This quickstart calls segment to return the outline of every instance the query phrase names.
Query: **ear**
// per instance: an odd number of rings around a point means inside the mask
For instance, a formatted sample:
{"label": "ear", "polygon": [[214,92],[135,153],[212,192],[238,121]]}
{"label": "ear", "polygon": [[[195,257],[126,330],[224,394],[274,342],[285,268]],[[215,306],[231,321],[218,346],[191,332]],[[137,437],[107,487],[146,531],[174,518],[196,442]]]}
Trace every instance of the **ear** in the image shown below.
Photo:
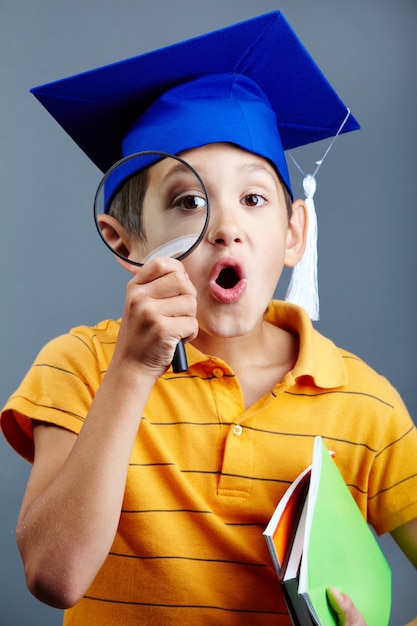
{"label": "ear", "polygon": [[293,202],[292,209],[292,214],[288,226],[286,246],[286,252],[284,262],[287,267],[294,267],[299,262],[303,255],[306,245],[308,226],[308,212],[306,204],[303,200],[297,200]]}
{"label": "ear", "polygon": [[[129,257],[131,249],[131,238],[128,232],[120,222],[115,218],[107,214],[99,214],[97,217],[97,223],[103,238],[112,250],[117,254],[116,259],[121,266],[131,273],[135,273],[138,268],[127,261]],[[122,257],[126,258],[126,262]]]}

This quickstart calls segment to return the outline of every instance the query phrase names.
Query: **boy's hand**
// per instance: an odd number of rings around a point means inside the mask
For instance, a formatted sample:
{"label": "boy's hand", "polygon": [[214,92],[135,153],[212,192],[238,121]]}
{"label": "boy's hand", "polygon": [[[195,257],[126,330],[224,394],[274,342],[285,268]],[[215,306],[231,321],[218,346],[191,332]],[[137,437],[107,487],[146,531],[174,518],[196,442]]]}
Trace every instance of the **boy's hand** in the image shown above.
{"label": "boy's hand", "polygon": [[158,258],[137,269],[133,278],[128,284],[125,303],[120,330],[113,359],[117,363],[147,371],[157,378],[169,367],[176,347],[181,338],[187,341],[194,339],[198,332],[198,324],[195,316],[197,307],[196,291],[179,260],[168,258]]}
{"label": "boy's hand", "polygon": [[327,590],[327,595],[332,607],[336,612],[338,617],[339,626],[367,626],[362,616],[358,610],[354,605],[350,597],[344,594],[337,589],[333,587]]}

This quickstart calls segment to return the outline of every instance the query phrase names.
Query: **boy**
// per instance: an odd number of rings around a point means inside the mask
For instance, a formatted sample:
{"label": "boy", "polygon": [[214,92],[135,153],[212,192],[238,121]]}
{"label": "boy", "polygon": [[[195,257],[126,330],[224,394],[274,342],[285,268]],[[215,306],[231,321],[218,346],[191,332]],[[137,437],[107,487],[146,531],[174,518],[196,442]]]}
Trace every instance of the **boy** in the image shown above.
{"label": "boy", "polygon": [[[304,253],[308,223],[305,202],[296,199],[288,217],[287,206],[291,188],[282,148],[336,134],[346,111],[309,63],[279,12],[192,42],[208,68],[172,78],[173,67],[181,67],[191,56],[189,44],[170,49],[155,71],[155,56],[147,59],[149,74],[158,74],[159,87],[134,95],[135,117],[128,125],[112,75],[128,72],[129,94],[137,88],[125,64],[97,74],[115,97],[110,116],[99,107],[100,91],[96,82],[90,102],[69,84],[70,107],[62,106],[62,94],[44,93],[51,112],[104,169],[117,159],[121,137],[125,156],[142,149],[161,149],[180,154],[200,173],[207,187],[212,213],[203,242],[185,261],[158,258],[132,271],[121,322],[106,321],[93,328],[81,327],[47,345],[2,414],[2,431],[19,452],[34,462],[17,527],[17,537],[31,591],[44,602],[67,608],[65,623],[290,624],[261,532],[288,484],[310,460],[313,436],[319,434],[332,443],[339,466],[361,509],[379,533],[391,531],[409,558],[417,562],[416,430],[395,391],[356,357],[339,349],[315,331],[301,307],[270,301],[284,265],[296,266]],[[300,131],[290,129],[300,111],[288,85],[295,71],[309,81],[310,111],[320,99],[316,130],[306,129],[305,114],[297,120]],[[272,59],[271,43],[285,51],[282,67],[269,59],[283,84],[288,118],[257,70],[269,55]],[[189,372],[176,375],[168,368],[179,339],[187,341]],[[102,125],[96,134],[77,107],[91,107]],[[341,623],[360,623],[349,605],[342,613]],[[225,268],[234,272],[235,281],[226,287],[218,279]],[[102,132],[109,123],[120,128],[114,141]],[[207,53],[215,51],[221,59],[221,70]],[[286,139],[296,132],[312,134],[307,138]],[[335,109],[321,111],[328,95]],[[312,98],[317,83],[322,97]],[[356,128],[352,118],[344,130]],[[145,98],[146,110],[137,112]]]}

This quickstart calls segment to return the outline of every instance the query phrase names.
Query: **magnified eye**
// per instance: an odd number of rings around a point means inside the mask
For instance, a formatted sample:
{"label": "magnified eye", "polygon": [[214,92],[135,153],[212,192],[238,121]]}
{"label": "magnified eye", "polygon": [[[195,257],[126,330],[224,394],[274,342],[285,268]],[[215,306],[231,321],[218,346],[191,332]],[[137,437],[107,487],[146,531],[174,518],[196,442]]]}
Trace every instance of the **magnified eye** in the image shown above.
{"label": "magnified eye", "polygon": [[205,198],[195,195],[190,194],[188,195],[184,195],[180,197],[175,200],[174,205],[175,206],[187,211],[191,211],[206,208],[206,202]]}

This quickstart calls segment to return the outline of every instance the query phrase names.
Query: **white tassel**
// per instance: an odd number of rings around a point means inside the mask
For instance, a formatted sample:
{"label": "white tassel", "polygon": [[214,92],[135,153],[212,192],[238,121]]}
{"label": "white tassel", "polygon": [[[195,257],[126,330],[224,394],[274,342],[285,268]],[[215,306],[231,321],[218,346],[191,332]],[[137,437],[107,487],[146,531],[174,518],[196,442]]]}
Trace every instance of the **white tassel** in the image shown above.
{"label": "white tassel", "polygon": [[317,270],[318,257],[317,250],[317,238],[318,234],[317,223],[317,217],[313,198],[316,190],[316,178],[312,175],[306,175],[303,181],[303,185],[306,198],[306,204],[308,211],[308,224],[306,248],[302,258],[293,270],[291,280],[285,298],[288,301],[303,307],[306,311],[311,319],[315,321],[319,319],[318,271]]}
{"label": "white tassel", "polygon": [[289,154],[292,160],[304,177],[303,184],[308,212],[308,226],[306,248],[303,256],[299,263],[294,267],[290,283],[288,287],[285,299],[288,301],[301,306],[305,309],[312,320],[316,322],[319,318],[319,302],[317,268],[317,218],[313,199],[316,189],[316,175],[338,136],[341,132],[350,115],[350,109],[347,109],[347,113],[338,130],[324,154],[321,160],[316,161],[316,169],[312,175],[305,175],[293,156]]}

